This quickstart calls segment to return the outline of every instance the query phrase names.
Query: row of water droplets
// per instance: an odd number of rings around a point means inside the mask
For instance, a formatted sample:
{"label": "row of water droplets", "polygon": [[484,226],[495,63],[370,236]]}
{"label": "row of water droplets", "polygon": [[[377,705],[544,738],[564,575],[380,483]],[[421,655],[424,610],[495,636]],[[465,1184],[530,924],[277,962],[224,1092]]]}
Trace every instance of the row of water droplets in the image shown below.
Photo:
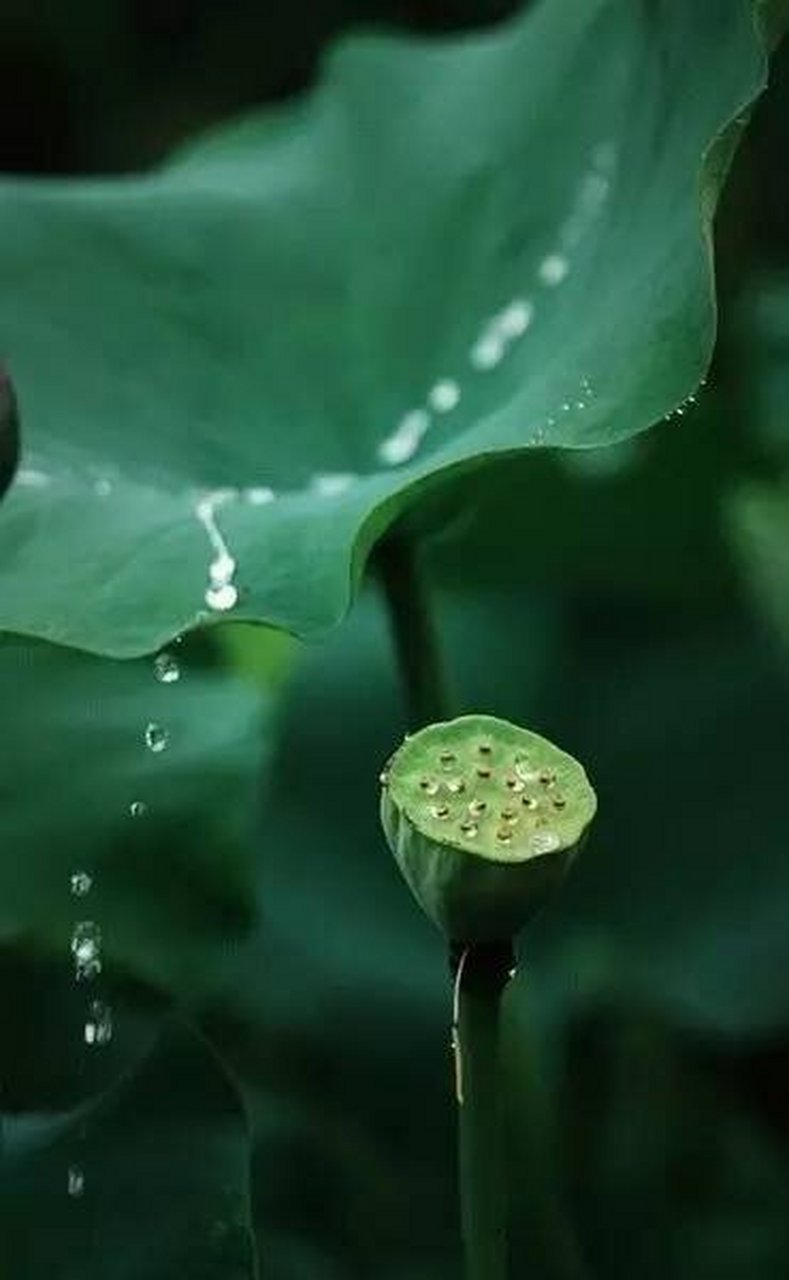
{"label": "row of water droplets", "polygon": [[[473,373],[486,373],[496,368],[531,329],[537,311],[539,291],[555,290],[571,275],[572,255],[599,212],[607,196],[617,161],[616,149],[608,142],[594,148],[589,166],[583,174],[570,213],[557,232],[554,248],[541,259],[536,270],[534,296],[515,296],[484,324],[468,351],[468,363]],[[220,510],[229,503],[239,500],[255,506],[269,505],[277,497],[269,486],[239,490],[225,487],[200,496],[194,510],[207,535],[213,553],[203,600],[211,611],[228,612],[238,604],[239,592],[236,584],[237,562],[217,521]],[[408,411],[377,447],[377,461],[387,467],[400,467],[414,458],[437,419],[447,417],[461,404],[462,384],[456,377],[441,377],[428,391],[425,403]],[[309,482],[310,491],[328,499],[342,494],[360,478],[353,472],[340,472],[314,475]],[[565,401],[558,412],[584,408],[592,391],[587,383],[573,399]],[[554,419],[550,419],[533,433],[538,443],[540,432],[554,425]]]}
{"label": "row of water droplets", "polygon": [[[73,924],[70,945],[75,981],[80,984],[97,984],[103,970],[103,942],[101,926],[94,918],[80,918]],[[109,1044],[113,1035],[113,1011],[109,1003],[99,996],[91,996],[83,1025],[83,1041],[87,1050],[93,1051]],[[170,651],[158,653],[153,662],[153,673],[159,683],[169,685],[179,680],[181,674],[180,663]],[[70,891],[73,899],[86,906],[95,888],[94,876],[85,869],[73,871],[70,877]],[[151,720],[145,727],[143,735],[144,748],[157,755],[166,749],[169,739],[168,729]],[[85,1189],[85,1174],[81,1165],[74,1163],[67,1168],[67,1193],[73,1198],[81,1198]],[[147,812],[147,803],[139,798],[129,802],[128,813],[132,819],[142,818]]]}

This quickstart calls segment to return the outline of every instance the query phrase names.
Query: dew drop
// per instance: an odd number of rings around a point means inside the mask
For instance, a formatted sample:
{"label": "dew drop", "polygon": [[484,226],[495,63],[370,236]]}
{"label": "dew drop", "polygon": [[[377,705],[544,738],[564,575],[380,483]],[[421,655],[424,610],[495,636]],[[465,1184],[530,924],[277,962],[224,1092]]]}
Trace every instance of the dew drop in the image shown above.
{"label": "dew drop", "polygon": [[83,1171],[78,1165],[73,1165],[69,1167],[67,1175],[67,1191],[69,1196],[73,1198],[78,1198],[83,1195],[85,1186],[85,1179]]}
{"label": "dew drop", "polygon": [[161,683],[170,684],[178,681],[181,674],[179,663],[171,653],[164,651],[156,656],[153,666],[155,678]]}
{"label": "dew drop", "polygon": [[112,1010],[109,1005],[101,1001],[95,1001],[91,1004],[89,1017],[84,1026],[84,1038],[86,1045],[93,1047],[100,1047],[109,1043],[112,1038],[113,1030]]}
{"label": "dew drop", "polygon": [[430,416],[423,409],[408,412],[399,423],[391,435],[384,439],[378,449],[378,458],[385,464],[394,466],[405,463],[413,457],[430,425]]}
{"label": "dew drop", "polygon": [[523,781],[528,783],[537,782],[539,775],[531,766],[527,760],[515,762],[515,774]]}
{"label": "dew drop", "polygon": [[212,586],[206,590],[204,598],[207,605],[213,610],[220,612],[230,611],[236,604],[238,600],[238,591],[234,584],[226,583],[220,586]]}
{"label": "dew drop", "polygon": [[164,751],[168,744],[168,735],[166,730],[161,726],[151,721],[147,726],[145,732],[145,743],[148,749],[154,754],[158,754]]}
{"label": "dew drop", "polygon": [[505,338],[514,339],[521,337],[531,325],[534,314],[534,307],[530,302],[524,299],[516,299],[503,311],[497,321],[497,329]]}
{"label": "dew drop", "polygon": [[270,487],[264,486],[260,486],[247,489],[243,492],[243,498],[251,505],[258,506],[267,505],[275,499],[275,493]]}
{"label": "dew drop", "polygon": [[436,383],[429,393],[428,400],[431,407],[435,412],[442,413],[450,412],[456,407],[460,399],[460,389],[457,383],[450,379],[445,379]]}
{"label": "dew drop", "polygon": [[143,801],[135,800],[129,806],[129,813],[132,818],[139,818],[143,816],[147,813],[147,806]]}
{"label": "dew drop", "polygon": [[558,254],[550,254],[543,259],[538,268],[539,277],[543,284],[550,286],[556,286],[563,282],[569,273],[569,262],[565,256]]}
{"label": "dew drop", "polygon": [[325,474],[317,474],[312,477],[310,486],[314,492],[325,497],[334,497],[346,492],[354,483],[357,477],[352,473],[327,473]]}
{"label": "dew drop", "polygon": [[237,567],[235,559],[227,553],[222,552],[212,561],[209,567],[209,577],[212,583],[217,586],[225,585],[232,577]]}
{"label": "dew drop", "polygon": [[72,895],[79,897],[83,897],[89,893],[93,883],[92,878],[87,872],[79,871],[72,874],[70,878],[70,886]]}
{"label": "dew drop", "polygon": [[495,368],[501,361],[505,353],[505,343],[497,333],[484,334],[477,340],[471,349],[470,356],[470,362],[475,370],[486,371]]}

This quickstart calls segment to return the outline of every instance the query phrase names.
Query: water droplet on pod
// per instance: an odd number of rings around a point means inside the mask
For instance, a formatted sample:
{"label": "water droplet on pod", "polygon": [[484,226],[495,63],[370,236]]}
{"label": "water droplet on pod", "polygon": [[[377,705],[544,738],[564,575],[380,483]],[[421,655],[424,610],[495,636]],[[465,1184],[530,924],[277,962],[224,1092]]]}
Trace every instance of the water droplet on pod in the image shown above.
{"label": "water droplet on pod", "polygon": [[559,836],[555,832],[548,830],[535,832],[531,838],[530,843],[531,851],[536,854],[544,854],[552,852],[558,849],[561,843]]}

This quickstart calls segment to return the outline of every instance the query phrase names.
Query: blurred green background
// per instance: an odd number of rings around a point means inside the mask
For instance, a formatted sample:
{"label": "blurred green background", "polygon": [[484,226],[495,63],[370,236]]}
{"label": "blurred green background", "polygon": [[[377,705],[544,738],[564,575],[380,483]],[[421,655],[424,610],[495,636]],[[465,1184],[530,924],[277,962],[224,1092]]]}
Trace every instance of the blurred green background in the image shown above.
{"label": "blurred green background", "polygon": [[[20,730],[6,736],[4,755],[4,849],[46,849],[27,858],[29,927],[23,941],[0,912],[3,1138],[0,1276],[17,1279],[187,1275],[236,1279],[253,1274],[249,1221],[254,1223],[260,1275],[278,1280],[430,1280],[459,1275],[445,963],[440,940],[414,909],[377,832],[376,772],[406,723],[382,601],[371,583],[349,621],[323,645],[306,651],[256,628],[230,627],[182,645],[181,711],[195,745],[163,787],[155,847],[139,848],[131,881],[112,882],[112,850],[130,838],[112,787],[128,780],[115,729],[155,713],[138,664],[118,664],[6,643],[0,654],[0,680]],[[785,807],[789,730],[789,238],[789,50],[784,49],[739,153],[717,223],[721,335],[712,374],[695,410],[627,445],[582,457],[526,458],[477,478],[454,510],[420,513],[426,565],[458,708],[494,711],[544,731],[586,762],[602,801],[598,828],[566,890],[525,941],[512,1001],[528,1020],[537,1079],[513,1121],[519,1271],[535,1280],[557,1276],[539,1207],[547,1179],[555,1180],[591,1277],[706,1280],[776,1280],[789,1274],[789,839]],[[24,173],[120,172],[151,163],[202,126],[305,88],[331,35],[358,22],[432,32],[495,20],[513,7],[498,3],[296,1],[285,9],[202,0],[104,0],[46,7],[5,0],[0,45],[0,170]],[[151,935],[144,967],[127,965],[123,912],[105,941],[116,1035],[99,1069],[69,1040],[80,1021],[67,963],[37,943],[36,904],[54,866],[63,877],[87,855],[107,860],[108,891]],[[195,895],[214,904],[191,951],[195,912],[172,925],[183,888],[202,883],[190,851],[212,840],[229,850],[223,882]],[[81,791],[74,788],[75,712],[89,699]],[[75,1161],[86,1173],[85,1195],[68,1198],[65,1172]],[[229,785],[215,763],[236,749],[245,761]],[[43,760],[49,806],[37,805]]]}

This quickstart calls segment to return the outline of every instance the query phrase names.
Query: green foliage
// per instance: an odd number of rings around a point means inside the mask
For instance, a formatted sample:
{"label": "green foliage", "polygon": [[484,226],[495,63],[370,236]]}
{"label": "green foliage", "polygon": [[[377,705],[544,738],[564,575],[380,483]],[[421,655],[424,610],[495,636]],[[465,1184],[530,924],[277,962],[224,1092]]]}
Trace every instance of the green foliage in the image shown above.
{"label": "green foliage", "polygon": [[[218,524],[238,566],[219,560],[219,602],[228,607],[241,591],[239,615],[314,634],[342,616],[374,538],[430,489],[460,476],[485,456],[556,445],[582,449],[628,437],[664,416],[693,391],[708,364],[714,324],[707,229],[725,164],[711,146],[765,84],[765,57],[749,7],[735,0],[699,5],[600,0],[588,6],[551,0],[493,33],[444,44],[373,38],[349,41],[333,52],[321,88],[307,102],[221,132],[144,178],[78,184],[6,182],[0,190],[0,342],[17,380],[27,433],[26,467],[0,521],[6,552],[0,567],[0,626],[119,656],[145,652],[202,620]],[[204,490],[222,495],[199,507]]]}
{"label": "green foliage", "polygon": [[[780,1280],[786,1273],[787,1152],[729,1061],[788,1026],[787,968],[784,764],[789,708],[785,658],[765,642],[752,603],[784,625],[783,288],[765,290],[725,349],[742,400],[715,386],[662,433],[628,439],[684,400],[706,368],[713,334],[707,222],[745,112],[765,77],[751,4],[548,0],[506,27],[446,45],[364,37],[341,45],[310,100],[214,136],[147,178],[73,184],[5,182],[0,189],[0,345],[20,391],[26,448],[20,478],[0,511],[0,626],[33,635],[0,643],[0,695],[8,716],[0,765],[0,1019],[4,1042],[0,1128],[0,1274],[16,1280],[256,1280],[258,1273],[282,1280],[441,1280],[459,1275],[446,959],[441,939],[410,905],[377,831],[376,773],[406,719],[380,607],[369,595],[320,649],[247,623],[172,645],[182,678],[162,684],[140,654],[210,616],[203,603],[217,529],[237,560],[238,616],[317,633],[344,614],[373,542],[396,517],[422,545],[457,705],[532,724],[586,760],[602,799],[599,823],[564,892],[524,938],[506,1015],[514,1276],[556,1280],[556,1256],[608,1280]],[[461,400],[434,417],[413,458],[391,466],[378,449],[444,379],[456,380]],[[601,191],[561,283],[539,282],[582,192]],[[486,321],[520,299],[535,309],[506,311],[512,337],[495,368],[474,369],[469,357]],[[74,930],[89,921],[100,929],[101,972],[75,982]],[[570,1228],[550,1216],[546,1187],[571,1208]],[[167,730],[164,752],[145,746],[149,724]],[[112,1015],[112,1037],[98,1035],[95,1001]],[[0,475],[10,470],[10,437],[0,429]]]}

